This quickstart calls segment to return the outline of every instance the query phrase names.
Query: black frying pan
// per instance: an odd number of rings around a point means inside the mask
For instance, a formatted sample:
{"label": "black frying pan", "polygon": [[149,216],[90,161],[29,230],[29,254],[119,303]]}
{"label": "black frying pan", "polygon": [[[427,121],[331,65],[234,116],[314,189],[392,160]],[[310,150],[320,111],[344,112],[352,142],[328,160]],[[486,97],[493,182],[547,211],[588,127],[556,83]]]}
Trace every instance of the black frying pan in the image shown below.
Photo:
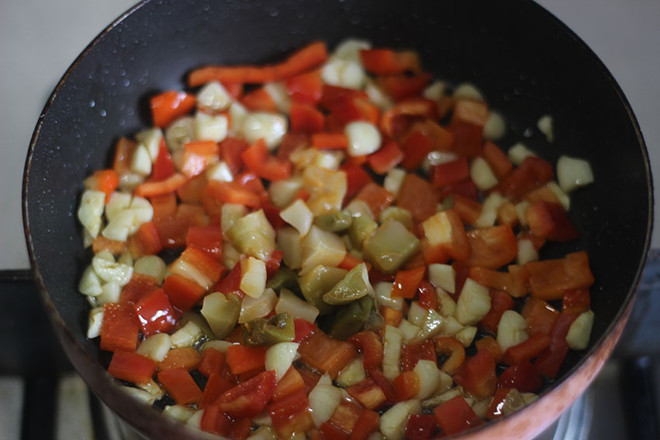
{"label": "black frying pan", "polygon": [[[118,137],[138,131],[149,124],[146,97],[155,92],[184,87],[186,74],[192,67],[208,64],[269,63],[312,40],[323,39],[331,46],[349,36],[368,39],[378,46],[418,49],[426,69],[452,83],[471,81],[485,91],[490,105],[508,117],[509,133],[499,144],[506,148],[519,139],[554,163],[561,153],[589,159],[597,182],[573,194],[571,216],[583,234],[578,242],[546,249],[543,257],[554,257],[577,249],[588,249],[596,282],[592,292],[592,307],[597,315],[588,352],[570,355],[555,384],[544,391],[544,397],[520,413],[475,431],[495,437],[516,423],[522,436],[526,424],[542,427],[558,414],[547,408],[563,409],[588,383],[612,349],[627,318],[649,245],[652,221],[652,187],[647,152],[633,112],[614,79],[589,48],[553,16],[531,1],[384,1],[380,0],[342,1],[318,0],[238,1],[153,0],[141,3],[103,31],[70,67],[51,96],[36,127],[27,158],[23,191],[23,211],[27,242],[34,273],[61,340],[74,365],[96,393],[118,414],[154,438],[182,438],[182,430],[149,408],[139,405],[119,392],[105,371],[108,356],[100,351],[95,341],[86,340],[88,303],[77,291],[77,283],[90,255],[82,248],[81,231],[75,216],[84,177],[109,163],[112,147]],[[547,113],[555,117],[555,142],[549,145],[535,127],[538,118]],[[535,419],[548,412],[546,420]]]}

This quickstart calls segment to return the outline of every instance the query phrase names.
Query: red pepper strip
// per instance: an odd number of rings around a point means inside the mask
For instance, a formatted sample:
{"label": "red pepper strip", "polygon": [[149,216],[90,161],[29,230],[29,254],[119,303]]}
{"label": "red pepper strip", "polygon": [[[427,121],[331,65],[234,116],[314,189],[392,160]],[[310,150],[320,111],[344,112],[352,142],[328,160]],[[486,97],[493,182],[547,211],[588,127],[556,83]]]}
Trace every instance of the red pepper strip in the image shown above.
{"label": "red pepper strip", "polygon": [[148,181],[139,185],[134,192],[135,196],[146,197],[152,197],[166,195],[175,191],[187,181],[186,177],[179,173],[175,173],[166,179],[161,181]]}
{"label": "red pepper strip", "polygon": [[444,403],[434,409],[434,414],[439,425],[446,435],[453,435],[468,429],[472,427],[480,425],[484,423],[482,419],[478,417],[462,396],[458,395]]}
{"label": "red pepper strip", "polygon": [[365,369],[378,368],[382,362],[383,356],[383,345],[377,333],[370,330],[365,330],[351,336],[347,341],[351,343],[361,352],[362,352],[364,357],[363,362]]}
{"label": "red pepper strip", "polygon": [[359,417],[350,435],[350,440],[366,440],[370,434],[378,429],[379,425],[380,417],[377,412],[367,409],[362,412]]}
{"label": "red pepper strip", "polygon": [[179,117],[188,114],[194,107],[196,103],[195,96],[181,91],[171,90],[151,97],[150,102],[150,106],[154,125],[158,127],[165,127]]}
{"label": "red pepper strip", "polygon": [[225,392],[217,401],[221,410],[231,417],[237,418],[250,417],[254,417],[262,411],[270,400],[274,392],[276,384],[276,376],[274,370],[265,371]]}
{"label": "red pepper strip", "polygon": [[114,353],[108,368],[108,373],[112,376],[117,378],[123,380],[137,384],[143,384],[149,382],[156,369],[156,365],[154,361],[149,358],[134,352],[118,351]]}
{"label": "red pepper strip", "polygon": [[180,405],[187,405],[197,403],[202,397],[202,392],[188,371],[183,368],[175,368],[158,372],[158,380],[165,388],[170,396]]}
{"label": "red pepper strip", "polygon": [[294,76],[317,67],[324,63],[328,57],[327,48],[325,42],[313,42],[294,53],[281,63],[267,66],[209,66],[196,69],[191,72],[188,79],[189,87],[197,87],[214,80],[229,83],[263,83],[283,80]]}

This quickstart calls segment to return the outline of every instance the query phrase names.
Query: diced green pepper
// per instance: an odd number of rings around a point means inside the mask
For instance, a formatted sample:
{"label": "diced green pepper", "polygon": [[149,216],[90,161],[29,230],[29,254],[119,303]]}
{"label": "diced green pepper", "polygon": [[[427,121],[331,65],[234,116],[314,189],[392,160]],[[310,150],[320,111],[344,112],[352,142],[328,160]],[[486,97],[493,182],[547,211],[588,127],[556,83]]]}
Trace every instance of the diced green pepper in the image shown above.
{"label": "diced green pepper", "polygon": [[305,299],[310,303],[319,309],[320,314],[324,314],[331,313],[335,308],[323,301],[323,295],[331,289],[340,281],[344,278],[347,272],[346,270],[329,266],[318,265],[299,279],[300,288]]}
{"label": "diced green pepper", "polygon": [[382,225],[370,236],[365,241],[363,250],[365,258],[373,264],[376,269],[386,274],[391,274],[395,272],[420,250],[420,243],[416,236],[409,231],[403,224],[395,220],[389,220]]}
{"label": "diced green pepper", "polygon": [[390,220],[395,220],[401,223],[408,229],[412,229],[413,225],[412,213],[408,210],[397,206],[389,206],[380,213],[379,222],[382,224]]}
{"label": "diced green pepper", "polygon": [[352,245],[358,249],[363,249],[363,243],[368,237],[374,233],[378,227],[378,223],[366,215],[355,215],[351,224],[348,230]]}
{"label": "diced green pepper", "polygon": [[234,225],[227,231],[227,236],[238,250],[242,253],[263,260],[267,260],[275,248],[275,232],[262,210],[258,210],[247,215],[235,221]]}
{"label": "diced green pepper", "polygon": [[343,279],[336,284],[333,288],[323,295],[323,301],[328,304],[335,305],[342,305],[350,303],[366,296],[373,290],[369,281],[366,267],[363,262],[350,270]]}
{"label": "diced green pepper", "polygon": [[280,313],[268,319],[261,318],[255,319],[244,324],[243,331],[243,338],[246,344],[251,345],[273,345],[282,342],[289,342],[295,340],[295,330],[293,317],[287,313]]}
{"label": "diced green pepper", "polygon": [[345,340],[362,329],[372,313],[374,302],[371,296],[366,296],[358,300],[351,303],[339,309],[336,315],[329,333],[333,338]]}
{"label": "diced green pepper", "polygon": [[286,266],[282,265],[274,275],[267,282],[266,287],[271,288],[276,291],[280,291],[283,287],[294,292],[300,292],[297,273],[290,268]]}
{"label": "diced green pepper", "polygon": [[332,232],[339,232],[348,229],[351,225],[353,219],[350,212],[345,210],[343,210],[335,213],[325,214],[315,217],[314,223],[316,226],[324,230]]}

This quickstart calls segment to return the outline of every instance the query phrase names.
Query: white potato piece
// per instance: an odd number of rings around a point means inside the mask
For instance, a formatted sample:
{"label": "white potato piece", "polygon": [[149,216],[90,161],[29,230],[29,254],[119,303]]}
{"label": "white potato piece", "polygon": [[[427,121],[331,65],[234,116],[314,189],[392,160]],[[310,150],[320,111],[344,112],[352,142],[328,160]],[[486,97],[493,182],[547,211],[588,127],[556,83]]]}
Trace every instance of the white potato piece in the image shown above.
{"label": "white potato piece", "polygon": [[354,121],[346,125],[345,131],[348,141],[347,154],[352,157],[365,155],[373,153],[380,149],[382,140],[379,129],[374,125],[368,122],[360,121]]}
{"label": "white potato piece", "polygon": [[578,188],[594,182],[594,175],[590,163],[583,159],[562,155],[557,162],[557,177],[559,185],[564,192],[568,193]]}

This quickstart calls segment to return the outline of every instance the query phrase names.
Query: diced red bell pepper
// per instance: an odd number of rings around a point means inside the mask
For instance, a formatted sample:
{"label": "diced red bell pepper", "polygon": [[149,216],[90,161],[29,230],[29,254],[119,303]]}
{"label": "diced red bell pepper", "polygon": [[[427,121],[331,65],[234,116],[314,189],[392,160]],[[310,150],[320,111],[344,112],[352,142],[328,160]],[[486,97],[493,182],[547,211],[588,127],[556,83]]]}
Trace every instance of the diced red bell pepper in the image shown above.
{"label": "diced red bell pepper", "polygon": [[438,299],[436,290],[434,286],[427,280],[423,279],[418,286],[418,302],[421,307],[427,310],[433,310],[437,309],[438,303]]}
{"label": "diced red bell pepper", "polygon": [[146,222],[140,225],[134,239],[141,255],[154,255],[161,251],[163,247],[158,233],[158,229],[153,221],[151,222]]}
{"label": "diced red bell pepper", "polygon": [[566,211],[560,204],[543,201],[537,201],[530,204],[524,213],[532,234],[551,241],[564,242],[574,240],[579,237],[579,232],[570,220]]}
{"label": "diced red bell pepper", "polygon": [[135,350],[137,346],[139,334],[139,322],[132,305],[120,303],[108,303],[104,305],[104,311],[100,335],[100,346],[103,351],[126,351],[131,352]]}
{"label": "diced red bell pepper", "polygon": [[567,313],[581,313],[589,310],[591,302],[590,299],[590,293],[588,288],[579,288],[568,290],[564,293],[562,300],[562,312]]}
{"label": "diced red bell pepper", "polygon": [[377,77],[375,80],[377,85],[381,87],[394,101],[401,101],[408,98],[419,96],[424,89],[433,77],[430,73],[422,72],[411,75],[405,75],[399,74]]}
{"label": "diced red bell pepper", "polygon": [[404,157],[401,163],[401,166],[408,171],[413,171],[417,169],[428,155],[433,148],[433,142],[431,138],[422,132],[413,130],[405,138],[402,142],[402,149],[404,153]]}
{"label": "diced red bell pepper", "polygon": [[[193,246],[188,246],[179,257],[180,260],[193,267],[203,275],[213,284],[217,282],[225,272],[224,266],[217,260],[208,253]],[[209,289],[210,286],[203,286]]]}
{"label": "diced red bell pepper", "polygon": [[479,418],[462,396],[458,395],[440,405],[434,409],[434,414],[437,422],[444,434],[449,435],[457,434],[470,428],[484,424],[483,420]]}
{"label": "diced red bell pepper", "polygon": [[163,290],[168,297],[172,305],[182,312],[186,312],[202,298],[206,292],[206,289],[195,282],[178,274],[171,274],[167,276],[163,285]]}
{"label": "diced red bell pepper", "polygon": [[483,146],[482,155],[498,179],[500,179],[507,175],[513,168],[513,165],[510,161],[505,153],[496,145],[490,141],[486,141]]}
{"label": "diced red bell pepper", "polygon": [[205,405],[200,423],[200,427],[203,431],[210,432],[220,435],[227,435],[231,427],[232,419],[221,411],[218,403],[211,403]]}
{"label": "diced red bell pepper", "polygon": [[557,320],[553,328],[551,335],[551,341],[549,347],[542,353],[538,357],[534,363],[534,366],[539,373],[546,377],[552,378],[556,377],[568,353],[569,348],[565,338],[571,325],[578,315],[569,313],[562,313]]}
{"label": "diced red bell pepper", "polygon": [[481,153],[483,140],[483,128],[486,122],[488,115],[488,109],[485,102],[466,99],[459,99],[455,101],[450,125],[450,129],[454,136],[454,142],[452,150],[460,155],[470,157],[476,157]]}
{"label": "diced red bell pepper", "polygon": [[312,147],[323,150],[326,149],[340,149],[346,149],[348,145],[348,139],[344,133],[327,133],[323,132],[321,133],[314,133],[311,135],[310,142]]}
{"label": "diced red bell pepper", "polygon": [[525,268],[517,265],[510,265],[507,272],[479,267],[474,267],[470,268],[470,278],[482,285],[489,288],[506,292],[514,297],[521,297],[527,295],[527,283],[529,276]]}
{"label": "diced red bell pepper", "polygon": [[166,195],[174,192],[186,182],[186,177],[179,173],[175,173],[161,181],[148,181],[138,185],[134,192],[134,195],[142,197],[153,197]]}
{"label": "diced red bell pepper", "polygon": [[286,91],[293,101],[311,105],[317,104],[320,100],[323,94],[323,82],[321,77],[320,70],[312,70],[314,71],[307,72],[288,78],[285,82]]}
{"label": "diced red bell pepper", "polygon": [[222,261],[222,245],[223,237],[221,228],[215,225],[213,226],[191,226],[188,230],[186,241],[186,245],[190,247],[191,246],[201,250],[212,256],[218,261]]}
{"label": "diced red bell pepper", "polygon": [[468,159],[465,157],[461,157],[452,161],[437,165],[432,166],[430,170],[430,177],[432,184],[435,188],[445,187],[446,186],[464,181],[470,177]]}
{"label": "diced red bell pepper", "polygon": [[340,428],[329,422],[325,422],[320,425],[319,430],[320,439],[327,440],[348,440],[349,435]]}
{"label": "diced red bell pepper", "polygon": [[289,118],[290,122],[290,128],[292,132],[311,133],[322,132],[325,127],[325,116],[316,108],[310,105],[293,102],[290,108]]}
{"label": "diced red bell pepper", "polygon": [[177,318],[173,308],[162,288],[153,290],[148,294],[139,299],[135,306],[135,312],[140,322],[142,333],[146,337],[155,333],[166,333],[173,329],[177,322]]}
{"label": "diced red bell pepper", "polygon": [[486,418],[489,420],[494,420],[505,415],[503,411],[504,404],[509,394],[512,390],[511,388],[498,388],[495,392],[486,412]]}
{"label": "diced red bell pepper", "polygon": [[507,349],[504,354],[504,362],[511,364],[515,364],[524,361],[530,361],[535,358],[549,347],[551,342],[551,337],[548,335],[540,333],[536,333],[523,342]]}
{"label": "diced red bell pepper", "polygon": [[363,380],[347,388],[347,392],[364,407],[368,409],[377,409],[384,405],[387,401],[387,398],[383,391],[371,377],[368,377]]}
{"label": "diced red bell pepper", "polygon": [[543,380],[540,374],[528,360],[512,365],[502,372],[498,378],[497,385],[498,388],[514,388],[523,393],[528,392],[537,392],[543,385]]}
{"label": "diced red bell pepper", "polygon": [[202,398],[202,392],[188,371],[183,368],[175,368],[158,372],[158,380],[165,388],[170,396],[180,405],[188,405],[196,403]]}
{"label": "diced red bell pepper", "polygon": [[107,372],[112,376],[119,379],[139,385],[144,384],[150,381],[156,369],[156,364],[152,359],[134,352],[116,351],[113,355]]}
{"label": "diced red bell pepper", "polygon": [[402,208],[407,209],[411,212],[413,219],[418,222],[422,222],[432,215],[436,213],[439,198],[429,183],[424,179],[414,174],[407,174],[401,187],[397,198],[396,205]]}
{"label": "diced red bell pepper", "polygon": [[554,171],[552,165],[546,160],[533,156],[529,156],[523,160],[521,164],[502,179],[497,186],[497,190],[504,196],[515,202],[519,200],[528,192],[544,185],[554,178]]}
{"label": "diced red bell pepper", "polygon": [[225,353],[220,351],[213,348],[206,348],[202,353],[200,359],[198,367],[197,366],[198,371],[208,378],[210,378],[211,375],[220,373],[225,363]]}
{"label": "diced red bell pepper", "polygon": [[266,347],[255,347],[235,344],[228,347],[226,355],[226,361],[230,368],[233,374],[240,374],[258,370],[263,370],[265,366]]}
{"label": "diced red bell pepper", "polygon": [[392,384],[385,376],[383,372],[380,368],[372,368],[368,370],[368,376],[372,378],[378,385],[383,391],[386,397],[389,404],[393,404],[397,401],[396,398],[396,394],[394,388]]}
{"label": "diced red bell pepper", "polygon": [[211,180],[206,187],[206,191],[209,195],[218,200],[225,203],[232,203],[244,205],[251,208],[258,208],[261,204],[261,200],[258,194],[245,188],[239,182],[233,181],[230,182]]}
{"label": "diced red bell pepper", "polygon": [[405,372],[413,370],[417,364],[419,360],[430,360],[434,362],[437,362],[436,352],[433,341],[428,340],[416,343],[408,343],[402,348],[401,355],[401,370]]}
{"label": "diced red bell pepper", "polygon": [[360,165],[344,165],[341,169],[346,174],[347,186],[347,190],[345,200],[350,200],[366,185],[372,181],[372,179],[368,173]]}
{"label": "diced red bell pepper", "polygon": [[470,248],[470,255],[466,262],[468,266],[476,266],[494,269],[501,267],[509,263],[516,258],[518,251],[517,240],[510,225],[499,225],[495,226],[476,229],[467,232],[467,237]]}
{"label": "diced red bell pepper", "polygon": [[550,335],[555,324],[560,315],[559,311],[543,300],[532,296],[528,298],[522,309],[521,314],[526,320],[528,327],[529,335],[540,334]]}
{"label": "diced red bell pepper", "polygon": [[441,370],[451,375],[458,371],[459,369],[464,363],[466,356],[464,347],[458,340],[453,337],[438,337],[434,339],[435,353],[439,356],[447,356],[447,358],[441,366]]}
{"label": "diced red bell pepper", "polygon": [[284,375],[277,383],[272,400],[277,401],[285,397],[293,394],[299,391],[305,392],[306,386],[305,382],[301,374],[295,367],[291,366]]}
{"label": "diced red bell pepper", "polygon": [[235,294],[242,298],[246,295],[240,288],[240,282],[242,277],[242,273],[241,262],[239,261],[232,269],[223,279],[214,286],[214,290],[226,294]]}
{"label": "diced red bell pepper", "polygon": [[274,429],[280,438],[290,438],[294,432],[308,432],[314,425],[313,420],[311,417],[308,398],[303,389],[278,400],[268,406],[268,412]]}
{"label": "diced red bell pepper", "polygon": [[293,341],[299,343],[316,331],[317,329],[316,325],[304,319],[296,318],[294,321],[295,337]]}
{"label": "diced red bell pepper", "polygon": [[385,48],[376,48],[372,49],[363,49],[359,51],[360,58],[367,71],[376,75],[387,75],[400,74],[406,72],[418,72],[420,69],[420,64],[419,55],[413,51],[397,51]]}
{"label": "diced red bell pepper", "polygon": [[395,141],[391,140],[385,140],[379,150],[371,154],[367,158],[367,162],[373,171],[378,174],[385,174],[404,160],[404,154]]}
{"label": "diced red bell pepper", "polygon": [[263,87],[259,87],[242,96],[241,103],[250,111],[256,112],[254,111],[277,112],[277,106],[271,96]]}
{"label": "diced red bell pepper", "polygon": [[417,268],[408,270],[400,270],[396,273],[391,293],[391,297],[402,297],[407,299],[411,299],[415,297],[419,284],[424,278],[426,271],[425,265]]}
{"label": "diced red bell pepper", "polygon": [[223,160],[227,165],[233,176],[237,176],[243,167],[243,163],[241,157],[242,152],[250,146],[244,139],[240,139],[228,136],[219,143],[220,150],[220,154]]}
{"label": "diced red bell pepper", "polygon": [[475,341],[475,345],[478,351],[485,350],[489,351],[497,363],[501,362],[503,358],[503,353],[499,345],[493,336],[487,335],[481,338],[480,338]]}
{"label": "diced red bell pepper", "polygon": [[172,219],[176,215],[177,205],[177,196],[173,193],[165,195],[148,198],[153,208],[153,217],[152,221],[156,224],[160,223],[160,222]]}
{"label": "diced red bell pepper", "polygon": [[454,376],[454,381],[465,388],[470,393],[480,397],[486,397],[492,395],[496,388],[497,378],[495,370],[496,366],[495,360],[489,352],[484,350],[478,352],[464,363]]}
{"label": "diced red bell pepper", "polygon": [[361,188],[353,200],[359,200],[365,202],[369,207],[375,218],[378,218],[381,212],[386,208],[391,205],[394,200],[394,195],[378,184],[374,182],[369,182]]}
{"label": "diced red bell pepper", "polygon": [[352,400],[342,400],[339,404],[328,422],[338,427],[346,433],[350,433],[355,427],[363,408]]}
{"label": "diced red bell pepper", "polygon": [[302,362],[317,370],[330,375],[333,379],[337,376],[338,372],[342,369],[357,355],[357,351],[352,344],[347,342],[336,340],[322,332],[318,331],[302,341],[298,350],[301,356]]}
{"label": "diced red bell pepper", "polygon": [[112,193],[115,191],[119,184],[119,176],[114,169],[107,169],[103,170],[97,170],[88,178],[84,180],[87,188],[92,190],[104,192],[106,195],[105,201],[108,202]]}
{"label": "diced red bell pepper", "polygon": [[230,416],[236,418],[253,417],[260,413],[266,406],[272,397],[275,390],[276,382],[276,375],[273,369],[268,371],[264,371],[250,379],[228,390],[219,397],[217,401],[221,410]]}
{"label": "diced red bell pepper", "polygon": [[459,194],[453,193],[453,208],[459,216],[462,221],[467,225],[475,225],[475,224],[481,213],[482,209],[482,204],[475,199]]}
{"label": "diced red bell pepper", "polygon": [[437,428],[437,422],[435,416],[430,414],[412,414],[409,418],[405,430],[405,438],[409,440],[430,440]]}
{"label": "diced red bell pepper", "polygon": [[480,327],[489,333],[496,335],[497,333],[498,327],[502,314],[507,310],[513,309],[514,305],[513,298],[506,292],[498,290],[490,290],[491,307],[488,313],[484,316],[480,322]]}
{"label": "diced red bell pepper", "polygon": [[150,108],[154,125],[158,127],[166,127],[176,119],[189,113],[194,107],[196,103],[195,96],[181,91],[170,90],[156,95],[150,98]]}
{"label": "diced red bell pepper", "polygon": [[561,299],[565,291],[572,289],[583,288],[588,288],[593,284],[595,280],[589,266],[588,254],[584,251],[579,252],[571,253],[560,259],[551,259],[527,263],[525,266],[530,276],[529,280],[530,290],[530,294],[535,297],[545,300]]}
{"label": "diced red bell pepper", "polygon": [[188,371],[194,370],[198,368],[200,361],[200,356],[197,350],[192,347],[175,347],[170,349],[164,359],[157,364],[157,368],[162,371],[163,370],[178,368],[182,368]]}
{"label": "diced red bell pepper", "polygon": [[182,173],[189,178],[200,174],[211,164],[217,161],[220,153],[220,149],[217,143],[211,140],[198,140],[185,143],[183,149],[182,161],[180,167]]}
{"label": "diced red bell pepper", "polygon": [[279,158],[270,154],[262,137],[244,151],[241,155],[241,157],[247,168],[253,172],[258,176],[267,180],[273,181],[285,179],[291,175],[292,169],[292,162]]}
{"label": "diced red bell pepper", "polygon": [[380,417],[378,413],[372,410],[366,409],[360,415],[353,429],[350,434],[349,440],[366,440],[370,434],[376,431],[379,427]]}
{"label": "diced red bell pepper", "polygon": [[363,364],[365,369],[376,368],[380,367],[383,357],[383,344],[377,333],[371,330],[364,330],[351,336],[348,341],[356,347],[363,355]]}
{"label": "diced red bell pepper", "polygon": [[398,401],[404,401],[412,399],[419,393],[420,387],[420,379],[415,371],[404,371],[397,376],[392,382],[396,395]]}

